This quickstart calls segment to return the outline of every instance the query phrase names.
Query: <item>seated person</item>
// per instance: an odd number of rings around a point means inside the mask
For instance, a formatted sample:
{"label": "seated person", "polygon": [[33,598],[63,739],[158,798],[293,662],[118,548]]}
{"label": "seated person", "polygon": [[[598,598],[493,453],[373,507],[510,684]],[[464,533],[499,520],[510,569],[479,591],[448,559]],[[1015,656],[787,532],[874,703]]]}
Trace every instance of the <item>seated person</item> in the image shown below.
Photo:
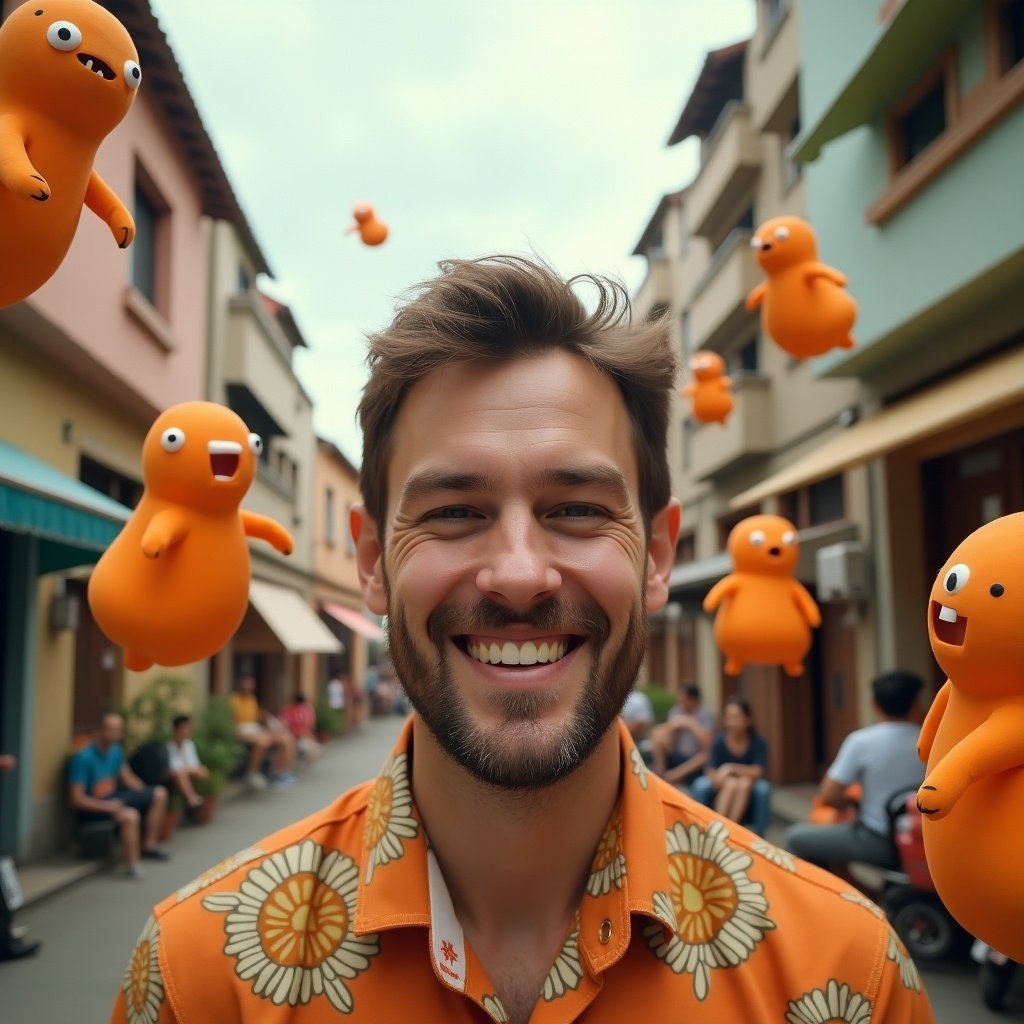
{"label": "seated person", "polygon": [[256,680],[252,675],[246,675],[239,680],[236,690],[230,698],[238,739],[248,747],[247,779],[251,789],[266,789],[267,781],[260,770],[267,753],[272,750],[274,754],[274,773],[273,782],[280,786],[289,785],[295,781],[292,773],[295,755],[295,740],[291,733],[265,709],[260,707],[256,695]]}
{"label": "seated person", "polygon": [[[69,802],[79,823],[111,819],[117,824],[126,876],[141,877],[142,872],[138,857],[160,860],[168,860],[168,855],[158,847],[157,842],[167,804],[167,790],[161,785],[146,787],[127,765],[121,743],[124,728],[121,716],[115,713],[104,714],[95,741],[72,755],[69,767]],[[145,832],[139,844],[144,819]]]}
{"label": "seated person", "polygon": [[707,759],[715,723],[713,714],[701,704],[701,693],[697,686],[691,683],[681,687],[676,705],[670,710],[667,722],[653,729],[651,737],[651,754],[654,771],[665,780],[678,785],[687,786],[700,777]]}
{"label": "seated person", "polygon": [[193,784],[194,780],[205,780],[209,773],[207,769],[200,761],[194,742],[191,738],[192,730],[192,718],[186,714],[180,714],[173,719],[171,740],[166,744],[169,761],[167,780],[184,798],[189,809],[195,810],[203,804],[203,798],[197,794]]}
{"label": "seated person", "polygon": [[299,753],[307,762],[312,763],[319,755],[321,747],[314,735],[316,720],[315,711],[303,693],[297,692],[292,701],[281,711],[279,718],[295,739],[296,747]]}
{"label": "seated person", "polygon": [[[879,722],[853,732],[844,740],[836,757],[821,783],[819,794],[825,804],[843,811],[856,806],[854,820],[825,825],[805,823],[792,826],[786,834],[786,849],[805,860],[846,876],[845,865],[853,861],[889,868],[898,867],[898,858],[892,836],[887,806],[890,799],[902,792],[914,792],[924,780],[925,766],[917,756],[917,742],[920,729],[916,719],[916,703],[923,684],[919,677],[909,672],[893,671],[876,678],[872,683],[873,707]],[[854,805],[846,791],[855,782],[862,788],[859,804]]]}
{"label": "seated person", "polygon": [[649,696],[637,689],[633,689],[627,697],[620,712],[620,714],[645,762],[651,764],[651,747],[650,732],[654,722],[654,712]]}
{"label": "seated person", "polygon": [[723,710],[723,729],[713,742],[703,777],[695,781],[691,789],[692,795],[724,816],[739,823],[749,822],[753,831],[763,836],[770,822],[771,787],[765,776],[767,769],[767,744],[754,728],[750,705],[743,699],[735,695],[727,701]]}

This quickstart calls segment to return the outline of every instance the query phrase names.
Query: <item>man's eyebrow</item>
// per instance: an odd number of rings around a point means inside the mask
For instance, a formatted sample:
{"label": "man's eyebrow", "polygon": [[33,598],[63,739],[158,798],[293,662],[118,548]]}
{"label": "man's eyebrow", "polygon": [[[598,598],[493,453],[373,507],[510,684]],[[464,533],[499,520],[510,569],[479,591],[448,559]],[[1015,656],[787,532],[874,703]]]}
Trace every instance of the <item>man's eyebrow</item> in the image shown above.
{"label": "man's eyebrow", "polygon": [[612,492],[624,502],[630,501],[630,492],[628,483],[624,475],[613,467],[601,464],[588,465],[544,470],[537,475],[534,482],[541,488],[547,487],[554,488],[564,487],[595,486]]}
{"label": "man's eyebrow", "polygon": [[443,491],[462,492],[477,492],[497,489],[497,477],[483,473],[453,472],[442,470],[425,470],[411,476],[405,483],[401,492],[400,505]]}

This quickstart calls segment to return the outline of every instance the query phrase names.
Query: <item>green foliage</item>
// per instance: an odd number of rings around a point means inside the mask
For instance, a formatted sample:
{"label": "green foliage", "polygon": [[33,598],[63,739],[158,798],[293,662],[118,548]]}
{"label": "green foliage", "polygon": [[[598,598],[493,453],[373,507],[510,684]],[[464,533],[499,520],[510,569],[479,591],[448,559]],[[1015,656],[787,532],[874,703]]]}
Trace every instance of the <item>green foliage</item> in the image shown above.
{"label": "green foliage", "polygon": [[201,763],[207,767],[209,774],[207,780],[196,780],[195,787],[198,793],[204,796],[216,796],[226,788],[231,772],[243,757],[245,752],[244,745],[237,740],[233,714],[229,703],[224,698],[210,696],[196,724],[193,737]]}
{"label": "green foliage", "polygon": [[125,722],[125,750],[130,753],[143,743],[154,741],[165,743],[171,738],[173,718],[178,714],[190,712],[193,701],[192,682],[186,678],[170,675],[161,675],[149,680],[122,712]]}
{"label": "green foliage", "polygon": [[317,702],[315,708],[315,730],[319,733],[327,733],[334,736],[341,734],[343,724],[343,712],[331,707],[325,698],[321,697]]}
{"label": "green foliage", "polygon": [[661,685],[649,683],[636,688],[648,697],[652,705],[656,725],[665,722],[672,707],[675,703],[675,696]]}

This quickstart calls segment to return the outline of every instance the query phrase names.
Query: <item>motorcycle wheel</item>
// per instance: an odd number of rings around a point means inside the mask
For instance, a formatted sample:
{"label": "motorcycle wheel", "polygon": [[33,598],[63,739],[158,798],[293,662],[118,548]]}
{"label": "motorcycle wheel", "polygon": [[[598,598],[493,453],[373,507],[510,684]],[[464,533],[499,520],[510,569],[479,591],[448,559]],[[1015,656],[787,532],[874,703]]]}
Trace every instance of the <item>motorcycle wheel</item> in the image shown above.
{"label": "motorcycle wheel", "polygon": [[884,904],[890,920],[915,962],[926,962],[940,960],[949,956],[961,941],[962,931],[935,894],[908,889],[902,891],[888,894]]}
{"label": "motorcycle wheel", "polygon": [[980,980],[982,997],[986,1006],[993,1011],[1000,1012],[1004,1009],[1005,998],[1012,982],[1017,965],[1012,960],[1000,965],[988,960],[982,966],[980,970]]}

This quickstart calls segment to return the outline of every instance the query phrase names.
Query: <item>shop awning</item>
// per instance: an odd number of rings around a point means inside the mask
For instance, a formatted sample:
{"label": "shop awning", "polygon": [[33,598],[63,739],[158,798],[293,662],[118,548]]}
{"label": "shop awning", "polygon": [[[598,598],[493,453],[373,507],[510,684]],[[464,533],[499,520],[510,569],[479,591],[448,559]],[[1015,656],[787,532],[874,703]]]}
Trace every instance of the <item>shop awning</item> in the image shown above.
{"label": "shop awning", "polygon": [[380,641],[385,639],[385,633],[377,624],[358,611],[333,602],[323,602],[321,606],[325,612],[337,621],[370,640]]}
{"label": "shop awning", "polygon": [[41,574],[95,562],[117,535],[131,514],[131,510],[101,493],[14,446],[0,442],[0,529],[40,537],[39,570]]}
{"label": "shop awning", "polygon": [[250,582],[250,603],[288,652],[292,653],[340,653],[342,646],[297,591],[275,584],[255,579]]}
{"label": "shop awning", "polygon": [[885,408],[875,415],[854,425],[802,458],[733,498],[729,504],[733,510],[756,504],[767,498],[804,486],[926,438],[940,431],[948,430],[1024,399],[1024,348],[1019,348],[988,361],[911,397]]}

